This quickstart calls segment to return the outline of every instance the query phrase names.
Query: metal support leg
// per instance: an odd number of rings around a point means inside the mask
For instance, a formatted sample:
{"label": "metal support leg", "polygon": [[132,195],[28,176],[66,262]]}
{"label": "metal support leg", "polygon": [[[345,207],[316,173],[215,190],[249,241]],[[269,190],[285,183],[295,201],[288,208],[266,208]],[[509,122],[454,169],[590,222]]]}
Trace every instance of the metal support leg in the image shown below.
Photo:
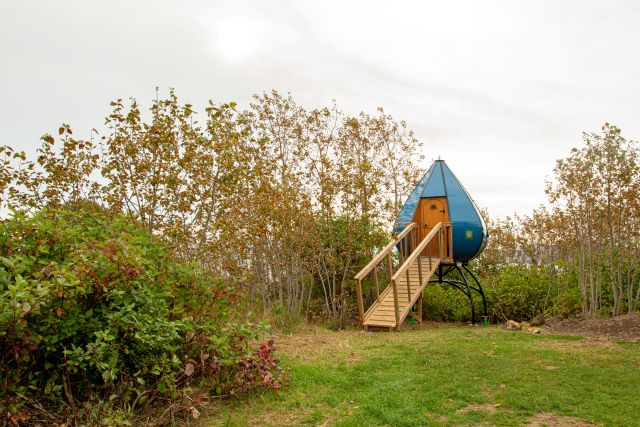
{"label": "metal support leg", "polygon": [[467,294],[469,298],[471,303],[472,319],[472,324],[476,325],[475,324],[475,303],[472,296],[471,287],[467,280],[465,275],[464,274],[464,273],[458,264],[456,264],[456,269],[460,274],[466,286],[467,290]]}
{"label": "metal support leg", "polygon": [[[430,280],[430,283],[435,283],[446,284],[454,287],[466,295],[469,299],[471,304],[472,318],[472,324],[476,324],[475,313],[475,303],[472,290],[482,297],[484,318],[487,318],[487,306],[484,292],[477,277],[470,271],[466,265],[459,266],[457,265],[449,266],[445,271],[440,265],[438,268],[436,280]],[[457,270],[463,280],[446,279],[446,275],[454,270]],[[472,286],[467,279],[466,275],[464,274],[463,269],[472,277],[476,286]]]}
{"label": "metal support leg", "polygon": [[473,279],[476,284],[477,288],[478,289],[473,289],[481,295],[483,302],[483,312],[484,316],[488,316],[487,306],[486,301],[485,295],[482,287],[479,281],[475,275],[470,271],[466,265],[462,267],[469,273],[469,274]]}

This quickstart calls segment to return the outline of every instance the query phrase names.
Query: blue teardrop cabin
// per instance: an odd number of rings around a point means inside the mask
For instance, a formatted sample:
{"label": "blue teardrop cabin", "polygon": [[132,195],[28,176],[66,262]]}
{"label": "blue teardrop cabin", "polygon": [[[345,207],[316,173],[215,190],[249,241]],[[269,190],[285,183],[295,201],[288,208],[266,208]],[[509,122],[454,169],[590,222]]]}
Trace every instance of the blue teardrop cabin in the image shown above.
{"label": "blue teardrop cabin", "polygon": [[[486,225],[478,209],[468,193],[457,178],[443,160],[436,160],[427,171],[407,199],[401,210],[393,228],[394,233],[398,234],[402,232],[407,224],[416,223],[419,228],[419,236],[421,241],[439,222],[452,222],[452,230],[453,262],[467,263],[481,253],[487,241],[488,236]],[[434,254],[433,245],[429,245],[428,254]]]}
{"label": "blue teardrop cabin", "polygon": [[[443,160],[436,160],[417,184],[402,207],[393,227],[394,239],[373,258],[355,277],[360,320],[365,330],[383,328],[398,330],[408,316],[422,324],[422,308],[425,287],[430,284],[446,285],[458,289],[468,297],[471,307],[471,322],[476,323],[474,294],[482,299],[484,325],[488,323],[486,301],[482,287],[478,279],[468,267],[468,263],[482,252],[488,238],[487,228],[478,208],[461,183]],[[363,286],[368,286],[367,308],[363,294]],[[388,277],[389,283],[385,286],[381,277]]]}

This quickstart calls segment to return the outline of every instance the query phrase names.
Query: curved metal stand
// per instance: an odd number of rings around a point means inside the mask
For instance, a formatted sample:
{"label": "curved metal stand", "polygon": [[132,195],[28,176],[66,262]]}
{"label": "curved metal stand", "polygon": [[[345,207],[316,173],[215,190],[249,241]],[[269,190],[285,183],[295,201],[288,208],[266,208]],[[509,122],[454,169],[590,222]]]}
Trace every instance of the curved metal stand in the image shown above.
{"label": "curved metal stand", "polygon": [[[475,315],[475,311],[476,309],[472,291],[474,291],[482,297],[483,307],[483,317],[487,317],[487,307],[484,292],[477,277],[469,270],[467,266],[460,263],[447,266],[447,268],[443,270],[443,265],[439,266],[437,273],[437,280],[431,280],[430,283],[434,283],[447,284],[454,287],[464,293],[469,299],[471,304],[472,324],[476,324]],[[462,280],[447,279],[446,276],[454,270],[458,272]],[[475,286],[471,286],[464,272],[465,270],[473,279]]]}

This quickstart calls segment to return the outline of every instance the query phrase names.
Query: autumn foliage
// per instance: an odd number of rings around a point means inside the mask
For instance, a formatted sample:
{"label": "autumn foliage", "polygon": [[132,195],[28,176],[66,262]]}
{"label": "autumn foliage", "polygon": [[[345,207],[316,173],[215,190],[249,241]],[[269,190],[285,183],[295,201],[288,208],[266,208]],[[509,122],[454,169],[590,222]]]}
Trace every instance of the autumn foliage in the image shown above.
{"label": "autumn foliage", "polygon": [[3,207],[35,211],[44,206],[59,207],[91,203],[114,213],[122,213],[170,245],[179,259],[197,261],[209,274],[225,276],[229,282],[243,289],[252,306],[262,312],[282,312],[295,317],[306,316],[313,300],[320,299],[321,315],[342,326],[348,315],[347,299],[352,295],[351,276],[371,255],[372,249],[386,242],[389,226],[420,173],[421,146],[404,122],[397,122],[381,109],[374,114],[344,115],[337,106],[308,110],[296,104],[291,97],[274,92],[256,96],[248,109],[239,112],[236,103],[210,104],[199,113],[190,104],[181,104],[172,90],[167,98],[153,101],[148,120],[137,101],[114,101],[101,137],[94,131],[90,139],[76,139],[69,125],[61,126],[56,137],[46,134],[35,162],[7,147],[3,147],[5,170],[0,180]]}
{"label": "autumn foliage", "polygon": [[489,285],[496,318],[509,317],[525,321],[537,315],[551,316],[594,315],[614,316],[637,312],[640,302],[640,165],[639,161],[640,148],[637,142],[623,137],[620,129],[606,123],[599,133],[583,133],[583,146],[572,149],[568,156],[557,161],[551,178],[547,184],[548,204],[535,210],[532,214],[490,221],[491,241],[478,263]]}
{"label": "autumn foliage", "polygon": [[[321,316],[340,328],[348,321],[353,274],[388,237],[387,227],[417,177],[421,146],[403,122],[396,122],[381,109],[374,114],[345,115],[335,106],[308,111],[277,91],[256,96],[247,110],[239,110],[235,103],[210,104],[201,111],[179,102],[172,90],[167,97],[154,100],[148,113],[135,101],[114,100],[104,128],[80,139],[67,124],[43,136],[35,159],[8,146],[0,146],[0,209],[5,218],[0,227],[0,291],[1,395],[5,411],[18,420],[24,414],[47,416],[69,412],[76,416],[118,424],[152,402],[163,402],[174,413],[181,409],[197,417],[199,405],[212,396],[238,396],[260,388],[281,389],[288,381],[274,354],[274,341],[256,345],[259,328],[249,323],[250,312],[286,318]],[[188,394],[205,386],[205,396]],[[179,404],[189,396],[191,404]]]}
{"label": "autumn foliage", "polygon": [[[244,111],[236,103],[211,103],[199,111],[170,93],[153,101],[148,112],[134,99],[113,101],[104,126],[84,138],[75,135],[70,125],[62,124],[54,135],[44,134],[35,159],[9,146],[0,146],[0,212],[5,219],[0,224],[0,392],[8,413],[20,421],[22,407],[68,409],[95,417],[108,412],[116,425],[150,401],[160,401],[195,415],[206,397],[198,394],[185,405],[173,406],[193,388],[207,386],[207,396],[233,396],[261,388],[280,389],[288,382],[274,354],[274,342],[256,344],[258,328],[247,320],[268,316],[273,322],[318,318],[336,327],[345,327],[355,307],[352,277],[389,238],[389,227],[419,176],[423,147],[408,128],[380,109],[373,114],[346,115],[335,105],[307,110],[290,97],[274,92],[257,95]],[[640,303],[639,267],[640,169],[637,143],[624,139],[619,129],[606,123],[601,133],[584,134],[584,145],[558,161],[548,188],[549,203],[528,215],[489,221],[490,244],[474,263],[484,284],[493,319],[529,320],[533,317],[633,313]],[[436,286],[427,288],[425,310],[431,319],[468,320],[470,310],[460,294]]]}

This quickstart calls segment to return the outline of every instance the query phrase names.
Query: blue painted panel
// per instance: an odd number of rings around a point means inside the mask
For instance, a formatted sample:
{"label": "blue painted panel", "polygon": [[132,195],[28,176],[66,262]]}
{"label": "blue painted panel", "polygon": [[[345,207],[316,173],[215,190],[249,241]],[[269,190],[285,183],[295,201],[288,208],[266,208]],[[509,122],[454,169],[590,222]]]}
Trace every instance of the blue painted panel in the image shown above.
{"label": "blue painted panel", "polygon": [[446,197],[446,192],[442,176],[442,166],[443,162],[435,162],[433,166],[433,172],[428,180],[424,190],[421,197]]}
{"label": "blue painted panel", "polygon": [[478,255],[484,246],[487,236],[486,227],[476,207],[471,198],[455,176],[444,162],[442,164],[445,184],[446,188],[450,219],[453,225],[452,233],[454,260],[459,261],[466,262]]}
{"label": "blue painted panel", "polygon": [[432,165],[419,182],[404,204],[394,225],[393,231],[397,233],[401,232],[407,223],[412,222],[421,197],[446,197],[448,205],[450,219],[453,225],[452,235],[453,241],[453,253],[455,261],[467,262],[479,254],[485,246],[488,236],[486,226],[474,202],[456,177],[442,160],[438,160]]}
{"label": "blue painted panel", "polygon": [[414,218],[414,214],[417,208],[421,195],[435,168],[435,162],[427,171],[421,179],[416,187],[408,197],[400,211],[398,218],[395,222],[393,228],[393,233],[399,233],[404,229],[406,224],[413,223]]}

